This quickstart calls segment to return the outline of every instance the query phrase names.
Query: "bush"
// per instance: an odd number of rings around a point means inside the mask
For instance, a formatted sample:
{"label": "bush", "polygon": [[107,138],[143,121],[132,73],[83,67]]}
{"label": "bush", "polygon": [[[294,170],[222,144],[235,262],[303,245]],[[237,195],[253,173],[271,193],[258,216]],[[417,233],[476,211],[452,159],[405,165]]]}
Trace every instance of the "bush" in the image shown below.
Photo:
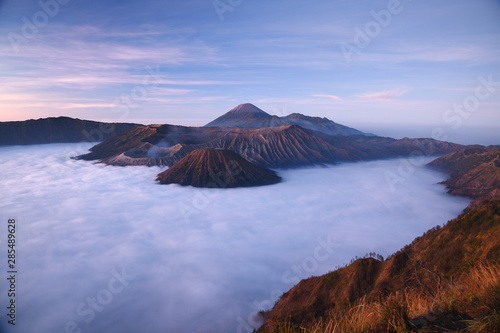
{"label": "bush", "polygon": [[397,293],[394,297],[393,295],[387,297],[380,305],[380,315],[383,327],[385,325],[386,332],[399,333],[407,332],[409,324],[408,310],[407,305],[405,301],[399,301]]}

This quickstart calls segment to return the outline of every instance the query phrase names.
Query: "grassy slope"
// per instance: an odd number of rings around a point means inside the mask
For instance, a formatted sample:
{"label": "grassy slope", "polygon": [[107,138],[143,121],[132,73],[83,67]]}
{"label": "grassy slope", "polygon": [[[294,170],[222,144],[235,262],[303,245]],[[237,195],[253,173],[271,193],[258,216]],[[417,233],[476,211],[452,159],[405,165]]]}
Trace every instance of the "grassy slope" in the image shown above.
{"label": "grassy slope", "polygon": [[433,228],[394,255],[382,262],[372,258],[360,259],[348,266],[325,275],[304,280],[283,295],[272,310],[264,315],[268,319],[258,332],[404,332],[408,331],[431,332],[467,331],[478,332],[500,332],[500,200],[482,201],[491,198],[481,196],[477,189],[483,185],[490,186],[492,179],[496,179],[500,166],[494,163],[498,158],[498,152],[482,150],[470,150],[447,155],[434,165],[446,169],[454,180],[481,171],[481,177],[475,177],[475,186],[466,188],[462,193],[473,197],[482,203],[470,207],[469,211],[450,221],[442,228]]}
{"label": "grassy slope", "polygon": [[[463,320],[476,320],[476,324],[489,316],[498,315],[500,296],[500,202],[490,202],[488,204],[461,215],[441,228],[432,229],[409,245],[383,262],[371,258],[358,260],[348,266],[325,275],[304,280],[283,295],[269,314],[269,318],[259,332],[301,332],[300,327],[313,331],[319,327],[323,329],[315,332],[378,332],[419,330],[424,331],[458,331],[468,325]],[[358,317],[355,323],[348,324],[356,312]],[[329,323],[331,330],[326,330]]]}

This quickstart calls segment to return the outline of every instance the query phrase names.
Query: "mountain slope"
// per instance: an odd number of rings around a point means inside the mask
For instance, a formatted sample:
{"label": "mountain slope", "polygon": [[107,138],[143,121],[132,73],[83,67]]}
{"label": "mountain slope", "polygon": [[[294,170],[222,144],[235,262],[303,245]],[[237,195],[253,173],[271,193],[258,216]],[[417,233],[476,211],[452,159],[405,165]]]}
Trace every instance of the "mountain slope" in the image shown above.
{"label": "mountain slope", "polygon": [[249,130],[234,129],[223,136],[222,138],[211,143],[214,147],[234,150],[248,160],[259,165],[267,167],[284,168],[320,164],[335,163],[342,160],[357,160],[357,157],[350,156],[348,152],[342,149],[338,149],[322,139],[308,133],[298,126],[294,125],[292,126],[287,126]]}
{"label": "mountain slope", "polygon": [[383,262],[370,258],[356,260],[349,265],[328,274],[303,280],[280,298],[272,310],[265,315],[267,320],[258,332],[271,332],[288,326],[288,332],[304,332],[301,328],[308,328],[312,332],[323,332],[319,328],[331,332],[320,323],[327,323],[336,327],[336,331],[396,332],[401,331],[437,332],[463,331],[468,324],[473,332],[497,332],[500,327],[500,316],[498,312],[500,305],[500,200],[490,200],[493,192],[497,194],[500,187],[498,176],[500,149],[493,147],[466,149],[455,152],[434,160],[430,165],[444,169],[451,174],[449,185],[453,193],[469,195],[481,200],[481,204],[471,205],[467,211],[441,228],[435,227]]}
{"label": "mountain slope", "polygon": [[479,147],[477,146],[466,146],[450,142],[436,140],[431,138],[411,138],[405,137],[399,140],[386,137],[380,137],[372,136],[374,137],[356,135],[354,136],[346,137],[349,139],[365,145],[381,147],[397,154],[404,152],[407,156],[414,152],[417,156],[422,154],[432,156],[447,154],[453,152],[469,147]]}
{"label": "mountain slope", "polygon": [[342,149],[337,149],[322,139],[309,134],[297,126],[288,126],[257,129],[249,128],[193,128],[168,125],[159,125],[137,128],[93,147],[91,153],[77,157],[86,160],[99,159],[105,163],[113,165],[160,165],[171,166],[195,149],[206,148],[228,149],[237,153],[249,161],[263,167],[292,167],[319,164],[334,163],[338,160],[358,160]]}
{"label": "mountain slope", "polygon": [[450,174],[450,178],[444,182],[450,190],[452,194],[468,196],[476,199],[473,205],[478,205],[483,200],[500,200],[500,149],[494,147],[490,148],[474,148],[461,150],[451,154],[446,155],[431,162],[429,165],[443,170]]}
{"label": "mountain slope", "polygon": [[[326,164],[333,164],[344,161],[352,161],[407,156],[415,151],[421,151],[425,154],[442,154],[466,148],[455,144],[439,142],[431,139],[410,139],[398,140],[373,136],[357,135],[344,136],[344,134],[361,132],[355,130],[346,132],[344,127],[325,118],[311,117],[295,114],[280,118],[269,114],[250,104],[242,104],[215,120],[210,124],[232,126],[237,124],[250,127],[192,127],[168,125],[143,125],[120,123],[103,123],[63,117],[15,122],[0,122],[0,145],[69,142],[103,141],[90,149],[89,153],[75,158],[86,160],[97,160],[112,165],[148,165],[171,166],[194,150],[202,148],[215,148],[232,150],[251,162],[263,167],[282,168]],[[327,133],[339,133],[342,135],[332,135]]]}
{"label": "mountain slope", "polygon": [[353,128],[342,125],[334,122],[326,118],[314,117],[306,116],[299,113],[293,113],[289,115],[280,118],[285,124],[290,125],[298,125],[304,128],[313,130],[325,133],[331,135],[339,136],[362,135],[372,136],[371,134],[367,134]]}
{"label": "mountain slope", "polygon": [[[267,113],[253,105],[249,103],[241,104],[204,126],[207,127],[270,127],[268,126],[263,126],[267,119],[273,117]],[[270,126],[279,126],[284,125],[281,123],[277,123]]]}
{"label": "mountain slope", "polygon": [[125,123],[107,123],[76,119],[67,117],[58,117],[24,121],[0,122],[0,145],[25,145],[34,144],[57,143],[91,142],[104,141],[138,126],[137,124]]}
{"label": "mountain slope", "polygon": [[171,166],[196,148],[190,149],[186,149],[183,145],[196,145],[219,138],[224,135],[225,130],[217,128],[211,129],[170,125],[151,125],[137,127],[110,139],[95,146],[90,149],[90,153],[78,156],[77,159],[88,160],[100,160],[107,164],[114,165],[156,165]]}
{"label": "mountain slope", "polygon": [[369,140],[359,140],[359,136],[351,137],[330,136],[324,133],[305,129],[297,125],[260,128],[190,127],[168,125],[151,125],[138,127],[99,144],[92,148],[90,153],[77,157],[86,160],[98,160],[111,165],[156,165],[171,166],[195,149],[206,148],[215,148],[232,150],[251,162],[262,167],[279,168],[296,167],[323,164],[333,164],[344,161],[354,161],[405,156],[417,152],[426,155],[430,153],[437,155],[463,149],[464,146],[427,139],[406,139],[402,145],[399,140],[371,136]]}
{"label": "mountain slope", "polygon": [[314,117],[306,116],[298,113],[294,113],[284,117],[272,116],[251,104],[248,103],[239,105],[233,109],[204,126],[207,127],[230,127],[253,128],[276,127],[292,125],[298,125],[304,128],[322,132],[329,135],[347,136],[352,135],[366,135],[365,133],[343,125],[338,124],[326,118]]}
{"label": "mountain slope", "polygon": [[[442,228],[434,228],[417,238],[414,242],[383,262],[371,258],[359,259],[348,266],[322,276],[305,279],[283,295],[267,316],[268,320],[257,332],[272,332],[287,323],[296,329],[288,332],[303,332],[299,327],[313,327],[322,318],[327,321],[353,316],[354,311],[358,306],[371,307],[375,312],[367,319],[370,332],[390,332],[394,330],[383,327],[385,317],[376,312],[390,306],[399,309],[390,302],[395,301],[401,305],[399,311],[405,312],[407,317],[401,319],[406,331],[436,332],[453,331],[463,328],[463,319],[473,319],[481,315],[479,296],[488,297],[488,291],[483,295],[476,295],[476,300],[467,294],[466,283],[472,279],[471,274],[477,270],[481,270],[481,264],[493,265],[496,269],[492,278],[496,279],[492,286],[498,293],[492,303],[500,301],[500,221],[500,203],[491,201],[488,205],[463,214],[448,223]],[[450,295],[457,303],[450,307],[449,301],[440,304],[439,295]],[[419,300],[421,308],[408,309],[402,305]],[[463,295],[453,288],[462,289]],[[429,304],[428,308],[423,306]]]}
{"label": "mountain slope", "polygon": [[232,151],[219,149],[197,149],[192,152],[168,169],[158,175],[157,180],[162,184],[173,184],[188,185],[196,187],[226,188],[255,186],[275,184],[281,181],[281,178],[273,171],[259,167],[251,163]]}

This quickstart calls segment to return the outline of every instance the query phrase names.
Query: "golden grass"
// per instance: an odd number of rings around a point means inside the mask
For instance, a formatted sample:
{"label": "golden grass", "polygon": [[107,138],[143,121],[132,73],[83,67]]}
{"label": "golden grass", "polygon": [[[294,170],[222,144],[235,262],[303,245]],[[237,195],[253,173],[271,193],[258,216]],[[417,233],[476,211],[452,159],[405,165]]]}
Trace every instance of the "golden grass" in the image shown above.
{"label": "golden grass", "polygon": [[462,326],[466,326],[463,332],[488,332],[495,333],[500,332],[500,265],[481,265],[472,270],[458,281],[444,284],[434,296],[417,292],[409,289],[399,293],[392,294],[378,301],[369,302],[364,297],[349,308],[333,309],[327,319],[321,318],[310,326],[306,328],[293,325],[289,322],[283,323],[276,332],[283,333],[362,333],[389,332],[398,333],[415,331],[419,330],[425,332],[428,328],[430,333],[437,326],[436,321],[448,318],[446,314],[456,314],[473,318],[468,320],[460,320]]}

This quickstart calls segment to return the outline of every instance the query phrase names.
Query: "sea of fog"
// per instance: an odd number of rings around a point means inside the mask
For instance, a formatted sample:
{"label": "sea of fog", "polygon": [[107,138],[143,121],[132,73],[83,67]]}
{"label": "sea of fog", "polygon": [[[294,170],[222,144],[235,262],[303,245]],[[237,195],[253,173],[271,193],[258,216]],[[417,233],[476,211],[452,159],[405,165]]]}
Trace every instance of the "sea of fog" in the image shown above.
{"label": "sea of fog", "polygon": [[[0,231],[2,249],[0,295],[2,313],[0,329],[7,332],[105,332],[109,333],[138,332],[249,332],[259,324],[256,314],[259,310],[270,308],[282,293],[304,278],[325,273],[357,256],[374,251],[386,256],[399,249],[430,228],[455,217],[467,206],[469,200],[448,195],[444,186],[436,184],[447,176],[422,165],[432,159],[400,159],[342,164],[335,166],[278,171],[284,180],[280,184],[253,188],[208,190],[155,183],[155,176],[163,169],[155,167],[113,167],[69,158],[86,151],[92,144],[52,144],[47,145],[0,147],[0,218],[3,226]],[[16,271],[16,326],[7,324],[8,282],[5,277],[7,269],[7,219],[16,219]]]}

